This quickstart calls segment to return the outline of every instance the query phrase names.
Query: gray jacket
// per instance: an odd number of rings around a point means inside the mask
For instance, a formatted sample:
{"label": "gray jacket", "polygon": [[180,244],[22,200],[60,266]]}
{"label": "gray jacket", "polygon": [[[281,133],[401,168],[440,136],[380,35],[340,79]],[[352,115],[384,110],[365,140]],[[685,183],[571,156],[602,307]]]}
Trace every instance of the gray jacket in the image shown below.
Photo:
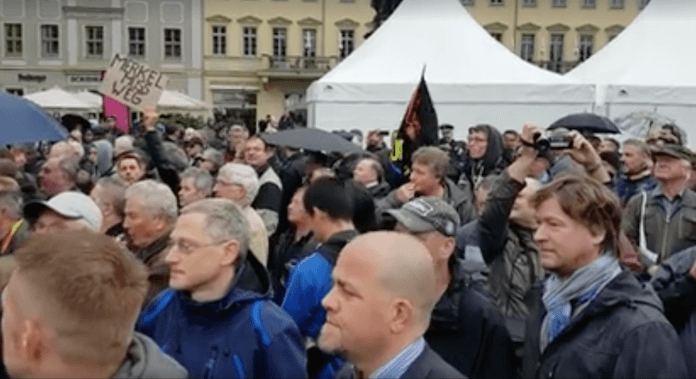
{"label": "gray jacket", "polygon": [[134,332],[133,339],[127,352],[125,360],[114,376],[114,378],[183,378],[187,378],[188,374],[187,370],[173,359],[161,351],[155,342],[148,337],[138,332]]}
{"label": "gray jacket", "polygon": [[[658,187],[647,193],[646,209],[643,215],[645,233],[647,248],[658,255],[658,264],[664,261],[672,255],[685,249],[696,245],[696,192],[686,189],[681,196],[675,203],[673,211],[668,215],[664,205],[664,201],[659,198],[663,196],[661,188]],[[622,222],[622,229],[633,244],[637,247],[640,239],[639,228],[641,216],[642,195],[638,194],[627,203]]]}

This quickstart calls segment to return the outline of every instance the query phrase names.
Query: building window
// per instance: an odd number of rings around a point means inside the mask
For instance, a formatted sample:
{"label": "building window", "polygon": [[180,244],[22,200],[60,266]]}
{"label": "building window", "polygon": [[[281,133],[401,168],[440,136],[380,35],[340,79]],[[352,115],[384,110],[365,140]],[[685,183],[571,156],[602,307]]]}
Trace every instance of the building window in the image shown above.
{"label": "building window", "polygon": [[216,55],[226,55],[226,26],[212,26],[212,30],[213,54]]}
{"label": "building window", "polygon": [[536,0],[523,0],[522,5],[525,7],[536,7],[537,4]]}
{"label": "building window", "polygon": [[639,0],[639,9],[641,9],[641,10],[647,6],[650,1],[651,0]]}
{"label": "building window", "polygon": [[492,37],[499,42],[502,42],[502,35],[504,35],[500,32],[490,32],[491,37]]}
{"label": "building window", "polygon": [[462,5],[467,6],[473,6],[474,4],[474,0],[460,0]]}
{"label": "building window", "polygon": [[563,61],[564,39],[564,34],[552,34],[550,39],[549,60],[549,69],[556,72],[561,72],[563,68]]}
{"label": "building window", "polygon": [[6,88],[5,91],[10,94],[12,94],[18,96],[24,96],[24,90],[21,88]]}
{"label": "building window", "polygon": [[552,0],[552,7],[566,7],[567,5],[567,1],[565,0]]}
{"label": "building window", "polygon": [[104,30],[103,26],[86,26],[86,55],[89,57],[100,58],[103,56],[104,48]]}
{"label": "building window", "polygon": [[243,56],[256,56],[257,46],[257,31],[256,27],[243,27]]}
{"label": "building window", "polygon": [[181,29],[164,29],[164,57],[171,59],[181,59],[182,55],[181,46],[182,48],[181,33]]}
{"label": "building window", "polygon": [[58,25],[41,25],[40,29],[41,37],[41,57],[45,58],[58,57],[59,55],[59,29]]}
{"label": "building window", "polygon": [[582,0],[581,3],[583,8],[595,8],[596,6],[596,0]]}
{"label": "building window", "polygon": [[287,28],[273,28],[273,56],[277,58],[280,57],[286,57],[287,51]]}
{"label": "building window", "polygon": [[354,30],[340,30],[339,48],[340,58],[342,59],[346,57],[351,54],[354,49]]}
{"label": "building window", "polygon": [[9,57],[15,57],[22,56],[23,47],[22,44],[22,25],[18,23],[7,23],[4,28],[5,30],[5,55]]}
{"label": "building window", "polygon": [[317,34],[315,29],[305,29],[302,31],[303,49],[303,56],[311,58],[316,57],[316,38]]}
{"label": "building window", "polygon": [[503,0],[490,0],[490,5],[498,6],[499,5],[503,5]]}
{"label": "building window", "polygon": [[531,33],[524,33],[521,37],[521,46],[520,57],[524,60],[530,62],[534,62],[535,46],[535,35]]}
{"label": "building window", "polygon": [[580,62],[584,61],[592,55],[593,51],[594,39],[594,35],[583,34],[579,36],[579,58],[578,58]]}
{"label": "building window", "polygon": [[608,33],[607,42],[608,43],[612,41],[614,39],[619,35],[619,32],[611,32],[613,33]]}
{"label": "building window", "polygon": [[129,56],[134,57],[138,57],[142,58],[145,57],[146,51],[145,32],[145,28],[141,27],[128,27],[129,45]]}
{"label": "building window", "polygon": [[620,9],[624,8],[624,0],[610,0],[610,8],[615,9]]}

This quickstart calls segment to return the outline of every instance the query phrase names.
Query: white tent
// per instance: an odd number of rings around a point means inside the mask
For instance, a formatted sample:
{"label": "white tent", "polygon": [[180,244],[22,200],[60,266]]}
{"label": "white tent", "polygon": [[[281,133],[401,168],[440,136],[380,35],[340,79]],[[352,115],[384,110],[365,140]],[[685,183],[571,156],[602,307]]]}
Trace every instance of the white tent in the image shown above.
{"label": "white tent", "polygon": [[[211,105],[195,99],[177,91],[168,90],[164,90],[158,104],[158,109],[160,113],[190,113],[195,116],[201,116],[205,117],[209,116],[212,109]],[[85,103],[93,104],[100,110],[102,106],[102,96],[88,91],[83,91],[74,95]]]}
{"label": "white tent", "polygon": [[596,104],[611,119],[619,119],[636,112],[650,113],[654,112],[672,119],[692,136],[696,136],[696,71],[694,65],[696,55],[696,0],[652,0],[649,4],[628,27],[604,48],[570,72],[566,76],[583,82],[597,85]]}
{"label": "white tent", "polygon": [[48,90],[24,96],[27,99],[37,104],[43,108],[50,111],[65,112],[77,112],[81,113],[86,112],[93,112],[98,111],[100,107],[83,101],[78,98],[73,94],[66,91],[58,87],[54,87]]}
{"label": "white tent", "polygon": [[307,90],[309,125],[331,130],[344,129],[398,128],[410,96],[419,80],[422,70],[426,67],[425,77],[434,102],[440,123],[450,123],[456,126],[455,133],[462,138],[467,127],[477,123],[489,123],[500,128],[519,128],[525,121],[533,121],[545,125],[569,113],[591,111],[594,97],[593,87],[539,68],[522,60],[493,38],[471,17],[458,0],[404,0],[390,18],[352,54]]}

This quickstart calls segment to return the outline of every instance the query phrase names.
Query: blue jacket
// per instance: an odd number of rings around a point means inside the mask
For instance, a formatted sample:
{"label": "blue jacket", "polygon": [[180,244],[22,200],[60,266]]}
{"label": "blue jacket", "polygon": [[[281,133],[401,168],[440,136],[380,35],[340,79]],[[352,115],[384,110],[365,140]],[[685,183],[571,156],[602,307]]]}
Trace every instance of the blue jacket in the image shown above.
{"label": "blue jacket", "polygon": [[[317,251],[301,261],[290,274],[282,307],[292,318],[298,326],[302,335],[312,339],[317,339],[326,317],[326,312],[321,303],[330,290],[332,285],[331,274],[339,253],[344,246],[358,234],[354,229],[335,234],[324,243],[318,247]],[[319,352],[317,360],[310,360],[309,365],[310,377],[332,378],[337,370],[343,365],[344,360],[336,356],[325,356]]]}
{"label": "blue jacket", "polygon": [[306,358],[303,340],[296,325],[288,315],[270,300],[271,296],[268,274],[252,254],[248,254],[246,262],[238,269],[229,292],[220,300],[204,303],[196,302],[185,292],[168,289],[162,292],[145,310],[138,323],[138,329],[155,340],[162,350],[183,365],[192,377],[203,378],[247,378],[256,377],[279,378],[306,378]]}

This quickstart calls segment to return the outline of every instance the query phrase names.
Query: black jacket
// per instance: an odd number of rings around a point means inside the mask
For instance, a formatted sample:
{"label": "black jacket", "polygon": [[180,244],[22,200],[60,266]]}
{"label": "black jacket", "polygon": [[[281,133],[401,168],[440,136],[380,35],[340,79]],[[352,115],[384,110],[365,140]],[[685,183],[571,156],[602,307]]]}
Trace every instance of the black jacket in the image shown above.
{"label": "black jacket", "polygon": [[[402,376],[402,378],[436,378],[440,379],[457,378],[467,378],[459,372],[453,367],[446,362],[434,351],[426,344],[424,349],[420,356],[412,363]],[[335,376],[336,379],[352,379],[356,377],[353,365],[347,363]]]}
{"label": "black jacket", "polygon": [[481,253],[486,263],[490,268],[489,280],[491,291],[496,303],[506,319],[513,340],[521,343],[524,338],[524,326],[528,311],[524,303],[524,297],[534,283],[541,279],[543,274],[538,261],[538,251],[533,238],[533,230],[508,222],[514,202],[523,185],[510,177],[506,171],[499,176],[492,188],[483,214],[479,217],[478,225]]}
{"label": "black jacket", "polygon": [[516,365],[513,345],[503,319],[491,298],[477,289],[475,279],[465,273],[460,261],[452,269],[452,279],[450,285],[433,310],[430,326],[424,336],[429,345],[447,362],[469,378],[511,378],[515,376]]}
{"label": "black jacket", "polygon": [[665,309],[665,315],[675,328],[684,347],[684,351],[689,377],[696,377],[696,320],[696,280],[688,274],[696,258],[696,246],[683,251],[670,257],[657,271],[653,276],[650,283],[653,287],[662,301]]}
{"label": "black jacket", "polygon": [[473,193],[477,183],[484,177],[491,175],[496,175],[506,168],[506,163],[503,155],[504,149],[503,150],[502,136],[498,130],[488,125],[484,125],[488,136],[488,143],[486,153],[483,158],[476,160],[469,158],[466,159],[463,167],[464,172],[460,178],[458,184],[461,187],[468,186]]}
{"label": "black jacket", "polygon": [[523,378],[579,378],[602,377],[625,378],[676,378],[687,377],[683,353],[680,348],[676,333],[662,313],[662,303],[649,286],[642,285],[629,272],[622,272],[602,289],[596,299],[578,314],[574,315],[568,327],[540,353],[540,329],[546,311],[541,299],[541,286],[535,286],[528,296],[530,315],[526,337],[522,373]]}

